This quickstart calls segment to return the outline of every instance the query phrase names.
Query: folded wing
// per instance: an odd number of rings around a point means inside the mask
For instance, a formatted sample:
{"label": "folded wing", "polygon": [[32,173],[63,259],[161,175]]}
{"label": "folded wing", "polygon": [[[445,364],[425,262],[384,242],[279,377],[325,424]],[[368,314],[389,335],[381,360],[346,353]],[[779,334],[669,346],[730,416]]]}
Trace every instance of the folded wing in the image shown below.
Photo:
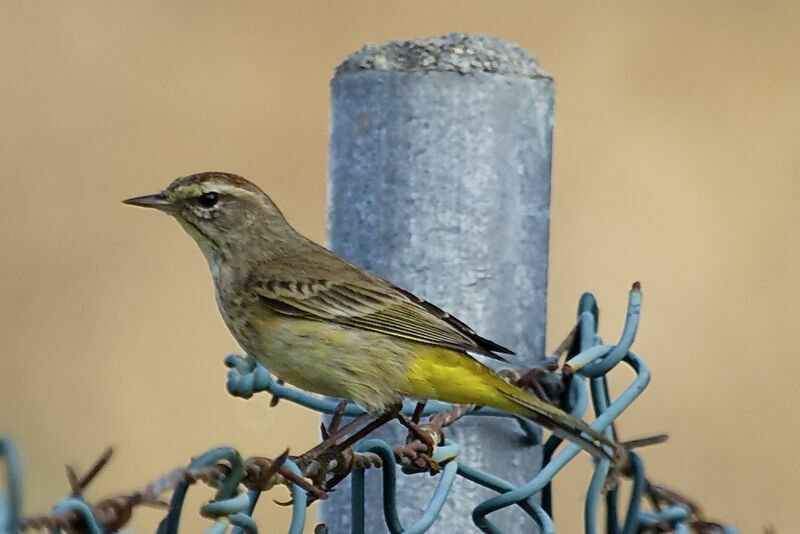
{"label": "folded wing", "polygon": [[267,272],[278,273],[250,281],[250,286],[262,303],[278,313],[309,319],[333,322],[341,325],[385,334],[428,344],[446,347],[465,352],[474,352],[502,360],[497,352],[511,354],[510,350],[480,336],[465,324],[437,307],[407,292],[336,257],[340,261],[335,272],[329,268],[322,271],[323,276],[313,279],[300,279],[295,274],[304,270],[297,268],[304,258],[291,258],[294,269],[276,269],[274,264]]}

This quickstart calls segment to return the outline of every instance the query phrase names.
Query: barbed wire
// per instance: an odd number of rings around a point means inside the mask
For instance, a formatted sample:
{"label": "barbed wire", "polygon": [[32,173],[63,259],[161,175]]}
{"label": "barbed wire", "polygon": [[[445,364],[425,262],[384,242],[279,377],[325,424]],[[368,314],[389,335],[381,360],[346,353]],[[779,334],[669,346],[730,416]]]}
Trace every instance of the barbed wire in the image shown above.
{"label": "barbed wire", "polygon": [[[442,402],[405,403],[399,413],[372,418],[351,402],[314,397],[277,381],[250,356],[229,355],[225,360],[228,371],[227,389],[232,395],[248,399],[258,392],[270,392],[272,407],[282,398],[332,416],[329,425],[321,425],[322,442],[297,457],[287,451],[275,458],[253,457],[244,459],[231,447],[214,448],[132,493],[119,495],[90,504],[82,494],[108,463],[113,453],[108,448],[82,478],[69,465],[66,471],[71,494],[55,505],[49,515],[22,517],[21,466],[17,451],[10,439],[0,439],[0,458],[5,459],[7,494],[0,494],[0,527],[10,534],[28,529],[54,532],[103,534],[124,528],[139,505],[166,508],[166,515],[157,528],[157,534],[177,534],[186,493],[198,481],[216,490],[215,499],[201,507],[200,514],[214,522],[207,533],[255,534],[259,531],[252,515],[261,494],[277,486],[286,486],[292,495],[288,505],[293,510],[288,534],[301,534],[306,522],[306,508],[311,502],[322,499],[347,476],[352,476],[352,522],[354,534],[364,534],[364,470],[376,467],[382,471],[384,519],[391,534],[427,532],[441,510],[457,475],[498,492],[475,507],[471,519],[484,533],[501,534],[488,515],[515,505],[536,523],[543,534],[553,533],[551,482],[556,474],[579,453],[579,447],[571,442],[555,454],[562,440],[552,435],[544,444],[541,472],[521,487],[459,461],[459,446],[445,437],[445,429],[465,416],[513,417],[533,444],[541,443],[541,429],[526,419],[486,407],[450,405]],[[637,282],[629,294],[626,322],[620,340],[614,345],[603,344],[597,332],[598,307],[592,294],[583,294],[579,303],[577,324],[554,354],[532,369],[503,371],[508,379],[530,389],[544,399],[555,399],[574,416],[582,418],[591,401],[597,418],[589,426],[618,441],[614,420],[637,398],[649,383],[650,372],[643,360],[630,350],[639,322],[641,293]],[[699,506],[679,493],[646,479],[643,460],[633,449],[665,441],[666,436],[660,435],[622,442],[629,455],[622,473],[612,473],[610,461],[596,459],[584,506],[584,528],[586,533],[596,533],[601,499],[604,503],[607,533],[734,533],[734,529],[706,519]],[[438,477],[438,484],[417,520],[405,528],[397,515],[395,485],[398,465],[405,474],[426,472]],[[410,431],[405,443],[392,445],[378,439],[364,440],[370,432],[396,418]],[[606,375],[621,363],[633,369],[635,377],[615,400],[611,400]],[[618,517],[619,487],[607,482],[621,475],[631,481],[631,491],[624,517]],[[315,534],[327,534],[326,525],[316,525]],[[169,503],[161,498],[171,492]]]}

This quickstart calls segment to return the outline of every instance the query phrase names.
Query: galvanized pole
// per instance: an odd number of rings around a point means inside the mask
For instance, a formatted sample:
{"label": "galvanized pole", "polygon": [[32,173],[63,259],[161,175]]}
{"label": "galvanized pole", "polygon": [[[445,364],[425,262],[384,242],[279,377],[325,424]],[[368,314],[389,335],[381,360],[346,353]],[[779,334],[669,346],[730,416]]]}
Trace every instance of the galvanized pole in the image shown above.
{"label": "galvanized pole", "polygon": [[[515,45],[489,37],[453,34],[438,38],[369,45],[347,58],[338,68],[332,82],[327,226],[329,246],[341,255],[436,304],[472,326],[480,334],[517,351],[512,364],[520,368],[535,363],[543,355],[547,284],[553,81],[532,56]],[[523,443],[521,430],[513,421],[490,418],[472,418],[447,429],[447,436],[461,446],[460,460],[520,485],[534,475],[541,461],[540,450]],[[473,506],[493,493],[460,478],[431,532],[477,532],[470,516]],[[436,481],[431,476],[417,475],[399,477],[398,505],[401,521],[409,525],[424,507]],[[349,485],[343,485],[321,504],[322,520],[334,534],[350,532]],[[386,532],[382,515],[380,482],[377,472],[367,476],[366,533]],[[532,532],[532,523],[515,509],[492,515],[507,533]],[[380,430],[376,435],[393,445],[402,442],[407,432],[397,426]]]}

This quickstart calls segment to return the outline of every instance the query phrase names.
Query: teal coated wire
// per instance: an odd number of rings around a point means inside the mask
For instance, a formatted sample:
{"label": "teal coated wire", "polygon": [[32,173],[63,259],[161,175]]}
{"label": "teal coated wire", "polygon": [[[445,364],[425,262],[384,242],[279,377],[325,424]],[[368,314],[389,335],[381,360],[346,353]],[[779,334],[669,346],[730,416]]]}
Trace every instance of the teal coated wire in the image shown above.
{"label": "teal coated wire", "polygon": [[[229,460],[232,469],[223,480],[218,488],[214,502],[208,503],[201,508],[202,512],[211,515],[217,515],[216,511],[230,505],[215,502],[219,500],[224,501],[236,496],[238,486],[245,474],[242,459],[236,451],[229,447],[219,447],[206,452],[192,459],[187,469],[188,471],[198,470],[213,465],[222,460]],[[155,534],[178,534],[181,513],[190,482],[185,482],[176,486],[173,492],[166,517],[160,523]],[[230,511],[237,512],[241,511],[241,507],[249,504],[241,500],[235,502],[240,506]],[[213,525],[212,529],[220,527]]]}
{"label": "teal coated wire", "polygon": [[[404,529],[397,514],[396,485],[397,464],[391,446],[380,440],[364,440],[358,450],[373,452],[382,458],[383,504],[384,518],[391,534],[420,534],[428,531],[443,507],[457,475],[499,493],[473,508],[473,521],[484,533],[503,534],[487,515],[509,506],[519,506],[544,534],[554,534],[550,485],[554,476],[579,453],[580,447],[570,442],[558,454],[554,454],[562,439],[551,436],[543,446],[543,468],[533,479],[518,487],[494,475],[458,462],[458,446],[448,441],[435,449],[433,459],[443,464],[438,483],[426,508],[413,524]],[[593,295],[586,293],[580,298],[577,334],[567,362],[574,371],[568,383],[566,400],[568,411],[579,418],[586,412],[591,399],[596,418],[591,427],[613,438],[611,424],[638,396],[648,384],[651,374],[645,363],[630,350],[638,327],[641,304],[641,294],[635,286],[629,295],[626,320],[617,345],[604,345],[597,332],[598,306]],[[258,534],[258,526],[251,516],[261,494],[259,490],[239,491],[245,472],[242,457],[230,447],[220,447],[193,458],[187,470],[198,470],[226,459],[231,468],[218,484],[215,499],[201,508],[202,515],[218,518],[207,532],[221,534],[233,525],[232,534]],[[634,534],[642,528],[660,523],[667,523],[677,532],[688,533],[691,514],[686,506],[675,504],[654,512],[640,510],[647,482],[644,464],[636,453],[630,452],[633,485],[622,526],[617,515],[617,491],[605,492],[607,534]],[[314,397],[279,383],[250,356],[229,355],[224,361],[229,368],[227,386],[231,394],[246,398],[261,390],[324,413],[334,413],[339,407],[339,401]],[[0,499],[0,529],[3,521],[8,532],[19,532],[21,527],[21,470],[16,451],[9,440],[0,438],[0,453],[7,465],[8,500]],[[589,534],[596,533],[599,505],[610,466],[609,460],[595,460],[595,468],[586,494],[583,529]],[[103,533],[91,506],[79,497],[72,497],[55,504],[54,515],[72,512],[79,516],[90,534]],[[188,481],[174,488],[167,514],[158,527],[157,534],[177,534],[181,512],[189,486]],[[352,504],[353,534],[364,534],[364,468],[352,472]],[[301,534],[305,525],[308,497],[303,487],[291,482],[292,516],[288,534]],[[620,363],[624,363],[634,370],[635,378],[612,403],[605,374]],[[541,443],[541,428],[525,419],[493,409],[481,408],[466,415],[515,417],[531,443]],[[429,401],[423,412],[423,416],[450,410],[451,404]],[[364,412],[351,401],[345,406],[343,416],[357,416]],[[169,488],[168,477],[156,482],[153,487],[156,493]],[[284,465],[295,474],[302,476],[299,468],[290,458]],[[412,414],[416,404],[408,401],[403,407],[403,413]],[[542,504],[535,503],[535,495],[540,492]],[[733,529],[723,527],[725,534],[735,534]],[[590,386],[591,395],[587,392],[586,379]]]}
{"label": "teal coated wire", "polygon": [[[541,490],[543,486],[571,460],[579,453],[581,447],[571,442],[542,469],[532,480],[512,491],[486,500],[479,504],[473,511],[473,520],[480,529],[489,534],[503,534],[486,518],[488,514],[511,505],[518,501],[528,497]],[[610,406],[607,411],[602,414],[589,426],[595,430],[601,431],[611,424],[616,417],[639,396],[649,382],[650,373],[645,363],[632,352],[628,352],[623,360],[631,366],[637,374],[634,380]]]}
{"label": "teal coated wire", "polygon": [[639,513],[641,502],[647,486],[644,464],[638,454],[630,450],[628,453],[631,465],[631,470],[633,474],[633,485],[630,497],[623,530],[621,534],[636,534],[639,530],[640,525],[639,520]]}
{"label": "teal coated wire", "polygon": [[[640,318],[642,297],[641,292],[637,285],[630,291],[628,300],[625,324],[619,341],[614,345],[603,359],[585,367],[580,372],[585,376],[591,378],[596,378],[609,372],[612,368],[618,364],[629,350],[635,338]],[[597,323],[597,307],[596,304],[585,310],[592,314],[595,324]]]}
{"label": "teal coated wire", "polygon": [[609,462],[599,462],[596,466],[587,491],[584,509],[584,530],[586,534],[597,534],[597,516],[599,505],[599,497],[601,494],[610,469]]}
{"label": "teal coated wire", "polygon": [[[382,460],[382,482],[384,518],[388,529],[393,533],[402,532],[403,528],[398,517],[396,507],[396,471],[394,455],[390,447],[386,442],[376,439],[371,439],[363,443],[359,448],[359,452],[371,452],[377,454]],[[357,469],[353,473],[352,491],[353,510],[360,509],[358,516],[353,515],[353,523],[354,531],[364,532],[365,513],[364,508],[365,501],[364,496],[364,469]],[[359,504],[355,503],[357,499]]]}
{"label": "teal coated wire", "polygon": [[257,531],[257,527],[251,517],[254,511],[256,505],[261,495],[262,492],[254,489],[247,492],[249,500],[246,510],[230,517],[231,521],[235,526],[232,530],[231,534],[253,534]]}
{"label": "teal coated wire", "polygon": [[[601,360],[589,358],[586,356],[594,346],[601,346],[602,342],[597,333],[598,319],[598,307],[596,301],[592,295],[586,295],[580,301],[578,311],[578,345],[581,352],[566,362],[574,369],[578,369],[579,376],[585,376],[586,369],[595,366],[613,354],[614,346],[604,354]],[[599,506],[599,501],[610,470],[610,461],[606,460],[597,462],[592,476],[586,496],[584,510],[584,527],[586,534],[597,534],[597,513]],[[603,375],[599,378],[590,377],[589,382],[595,418],[606,411],[611,401],[602,392],[606,386]],[[606,531],[610,534],[618,534],[616,508],[616,491],[611,491],[606,494]],[[610,428],[602,432],[608,439],[613,439]],[[629,320],[626,325],[630,324]]]}
{"label": "teal coated wire", "polygon": [[6,469],[6,483],[8,490],[8,495],[7,499],[0,499],[0,520],[4,520],[5,524],[2,531],[14,534],[21,531],[22,474],[21,463],[17,449],[11,440],[7,438],[0,438],[0,458],[5,459]]}
{"label": "teal coated wire", "polygon": [[81,519],[85,534],[103,534],[103,530],[98,523],[91,506],[82,499],[75,497],[70,497],[58,502],[53,508],[53,516],[59,516],[71,512],[76,512]]}
{"label": "teal coated wire", "polygon": [[414,524],[404,531],[404,534],[422,534],[428,530],[440,513],[445,503],[447,497],[451,489],[457,473],[458,461],[454,459],[445,464],[440,475],[441,479],[434,492],[428,505],[423,513]]}
{"label": "teal coated wire", "polygon": [[217,500],[204,504],[201,508],[201,515],[209,517],[214,517],[229,516],[243,511],[249,506],[250,500],[247,493],[240,493],[234,497],[222,500]]}
{"label": "teal coated wire", "polygon": [[189,483],[184,483],[176,486],[173,491],[166,516],[161,520],[156,530],[156,534],[177,534],[183,505],[185,500],[185,497],[189,487]]}
{"label": "teal coated wire", "polygon": [[[289,530],[289,534],[302,534],[306,518],[306,510],[308,503],[307,493],[303,488],[293,482],[291,485],[292,509],[292,516]],[[284,464],[290,471],[302,478],[302,472],[295,462],[287,457]]]}
{"label": "teal coated wire", "polygon": [[691,517],[691,512],[687,506],[679,504],[675,504],[657,512],[639,511],[639,521],[642,526],[652,526],[664,522],[670,523],[685,522]]}
{"label": "teal coated wire", "polygon": [[[273,378],[269,372],[250,355],[244,357],[234,354],[225,357],[225,365],[229,368],[226,386],[230,394],[247,399],[257,392],[264,391],[294,403],[322,413],[331,414],[339,412],[344,416],[357,416],[365,414],[364,410],[352,401],[346,403],[343,411],[338,399],[334,400],[312,396],[297,389],[282,384]],[[486,406],[482,406],[469,411],[469,416],[484,416],[510,418],[515,419],[525,434],[528,442],[537,443],[541,438],[541,428],[530,421],[514,414]],[[452,404],[439,401],[428,401],[420,415],[427,416],[442,412],[448,412],[453,408]],[[409,416],[415,413],[417,402],[405,400],[401,412]]]}
{"label": "teal coated wire", "polygon": [[[505,493],[514,489],[517,487],[507,481],[496,476],[465,464],[461,463],[458,469],[458,474],[464,478],[485,487],[493,490],[499,493]],[[548,522],[552,524],[549,515],[542,507],[537,505],[529,498],[517,503],[537,524],[544,534],[547,530],[546,526]]]}
{"label": "teal coated wire", "polygon": [[258,527],[254,519],[248,514],[252,514],[252,510],[246,513],[242,512],[230,515],[229,519],[231,523],[235,527],[231,534],[238,532],[245,534],[258,534]]}
{"label": "teal coated wire", "polygon": [[228,519],[230,515],[238,514],[249,507],[250,501],[249,496],[245,493],[238,493],[238,487],[244,477],[245,473],[242,457],[230,447],[220,447],[203,455],[201,460],[197,462],[203,467],[215,464],[223,459],[228,461],[232,467],[229,473],[220,481],[214,501],[204,504],[201,508],[201,515],[208,517],[217,517],[215,524],[207,530],[207,534],[222,534],[228,529]]}
{"label": "teal coated wire", "polygon": [[228,527],[228,522],[221,520],[217,520],[211,527],[206,530],[205,534],[224,534]]}
{"label": "teal coated wire", "polygon": [[[570,407],[569,412],[573,417],[582,418],[588,408],[589,402],[589,396],[583,382],[579,380],[570,380],[567,392],[567,406]],[[557,448],[563,440],[557,436],[551,435],[545,444],[543,451],[542,466],[546,465],[551,459]],[[552,520],[552,481],[548,481],[542,489],[541,496],[543,508]]]}
{"label": "teal coated wire", "polygon": [[[436,447],[432,459],[439,463],[445,462],[438,482],[431,499],[420,517],[408,528],[403,527],[397,514],[396,503],[396,465],[394,453],[388,443],[378,439],[371,439],[364,442],[359,448],[359,452],[371,452],[376,454],[382,459],[382,481],[384,518],[391,534],[420,534],[426,532],[433,523],[443,507],[459,468],[457,460],[458,446],[446,441],[444,445]],[[352,472],[351,501],[351,514],[354,534],[364,534],[365,518],[364,503],[364,468],[357,468]]]}

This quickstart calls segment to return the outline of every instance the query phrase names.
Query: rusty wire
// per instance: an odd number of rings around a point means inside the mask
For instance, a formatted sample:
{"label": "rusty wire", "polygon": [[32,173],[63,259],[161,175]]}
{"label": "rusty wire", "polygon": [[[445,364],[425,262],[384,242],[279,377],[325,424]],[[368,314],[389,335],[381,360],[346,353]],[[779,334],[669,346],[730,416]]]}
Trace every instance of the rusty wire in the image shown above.
{"label": "rusty wire", "polygon": [[[52,514],[19,518],[19,461],[11,441],[0,439],[0,455],[8,463],[10,511],[4,512],[5,502],[0,494],[0,517],[8,517],[9,533],[21,528],[68,532],[114,532],[125,526],[138,506],[169,507],[158,533],[175,533],[186,488],[199,482],[217,490],[216,498],[201,509],[201,515],[211,518],[222,528],[234,523],[236,532],[258,532],[251,517],[258,495],[277,486],[286,486],[292,493],[293,518],[290,533],[300,533],[305,520],[304,510],[309,502],[322,499],[346,477],[369,468],[379,468],[393,480],[395,468],[386,462],[399,464],[406,473],[426,472],[444,478],[460,475],[500,493],[477,506],[472,517],[484,532],[497,532],[485,515],[503,507],[518,505],[538,523],[542,532],[554,532],[549,521],[551,479],[577,452],[577,446],[569,445],[555,455],[560,440],[552,436],[545,445],[542,472],[521,488],[457,462],[458,447],[445,439],[445,429],[467,415],[510,415],[477,406],[448,405],[433,402],[386,413],[376,418],[362,413],[354,404],[313,398],[273,380],[265,369],[246,358],[230,357],[225,361],[230,366],[228,389],[233,394],[247,398],[258,390],[272,393],[271,405],[284,398],[333,415],[329,424],[321,427],[322,441],[304,453],[291,457],[288,450],[275,458],[256,456],[244,460],[231,448],[214,449],[133,492],[120,494],[89,504],[84,497],[85,489],[97,479],[114,454],[107,448],[81,478],[71,466],[65,468],[71,496],[55,506]],[[618,345],[601,345],[596,332],[596,306],[592,298],[582,297],[578,323],[550,358],[532,369],[504,371],[506,378],[546,399],[551,398],[579,417],[589,404],[581,378],[589,378],[593,402],[600,415],[591,426],[605,430],[612,439],[618,438],[613,419],[645,388],[649,374],[643,362],[629,351],[638,318],[639,287],[633,286],[625,330]],[[626,516],[624,532],[691,532],[706,534],[734,531],[708,519],[694,501],[645,477],[643,463],[633,449],[666,441],[665,434],[619,442],[630,460],[620,474],[632,480],[634,494]],[[616,502],[616,489],[609,489],[608,482],[617,476],[605,461],[599,461],[586,501],[587,531],[594,531],[595,507],[605,486],[608,502]],[[611,403],[604,375],[621,360],[632,366],[640,377]],[[391,447],[377,439],[362,442],[373,430],[396,418],[409,430],[405,442]],[[412,530],[423,533],[431,524],[451,486],[439,484],[432,499],[441,501],[437,508],[430,503]],[[404,531],[395,514],[389,526],[392,533]],[[541,490],[542,505],[532,505],[527,498]],[[383,497],[385,510],[395,507],[393,495]],[[518,420],[524,432],[534,432],[524,420]],[[608,532],[623,532],[613,520]],[[318,525],[314,532],[327,533],[325,525]],[[364,532],[358,528],[354,509],[354,532]],[[172,492],[170,504],[160,499]],[[352,491],[360,484],[363,498],[363,475]],[[361,442],[361,451],[352,448]]]}

